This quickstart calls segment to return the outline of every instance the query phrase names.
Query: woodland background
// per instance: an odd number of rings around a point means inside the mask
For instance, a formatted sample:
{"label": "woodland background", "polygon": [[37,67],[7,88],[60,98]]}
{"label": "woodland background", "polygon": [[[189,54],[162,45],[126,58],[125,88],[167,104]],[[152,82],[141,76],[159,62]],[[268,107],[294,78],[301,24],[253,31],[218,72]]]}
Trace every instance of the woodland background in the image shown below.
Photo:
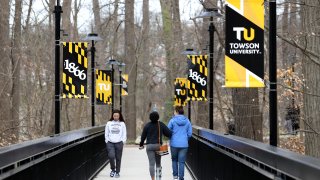
{"label": "woodland background", "polygon": [[[61,36],[63,41],[79,41],[91,32],[98,33],[104,40],[96,43],[96,69],[107,69],[106,60],[111,57],[127,64],[124,73],[129,73],[129,96],[123,97],[123,111],[127,126],[129,140],[133,141],[141,132],[142,125],[148,121],[148,113],[155,107],[161,112],[161,121],[167,121],[173,115],[173,80],[178,77],[186,77],[186,57],[180,53],[189,47],[202,54],[208,54],[208,34],[209,21],[205,19],[192,19],[201,11],[190,13],[190,20],[180,20],[183,14],[178,3],[190,3],[190,10],[193,10],[193,3],[199,3],[203,9],[215,7],[224,15],[224,0],[99,0],[62,0],[62,28],[69,36]],[[54,134],[54,31],[54,13],[55,0],[0,0],[0,147]],[[278,120],[280,146],[289,150],[320,158],[320,45],[320,0],[277,0],[277,7]],[[215,18],[214,66],[214,129],[223,133],[232,133],[236,135],[268,143],[269,131],[268,47],[268,24],[269,2],[265,0],[265,76],[266,88],[239,88],[231,89],[223,88],[224,80],[224,18]],[[91,104],[89,99],[62,99],[61,108],[61,133],[91,126]],[[208,128],[208,115],[209,102],[192,102],[192,124]],[[109,106],[96,106],[96,125],[104,125],[111,116]],[[156,1],[160,3],[159,12],[150,11],[148,6]],[[85,8],[90,10],[89,16],[86,20],[80,15]],[[88,95],[92,94],[90,86],[90,65],[88,71]],[[115,94],[115,108],[119,107],[119,94]],[[289,122],[295,123],[301,127],[292,129]],[[142,4],[141,9],[135,9],[136,2]],[[88,29],[86,33],[78,29]],[[39,5],[41,10],[35,10]]]}

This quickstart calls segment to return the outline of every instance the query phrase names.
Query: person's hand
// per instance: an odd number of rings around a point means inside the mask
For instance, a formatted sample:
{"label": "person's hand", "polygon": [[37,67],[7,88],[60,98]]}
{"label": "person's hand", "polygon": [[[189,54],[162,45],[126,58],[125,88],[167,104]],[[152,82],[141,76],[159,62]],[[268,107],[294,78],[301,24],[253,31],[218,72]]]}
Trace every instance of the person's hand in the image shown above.
{"label": "person's hand", "polygon": [[140,146],[139,149],[140,150],[144,149],[144,146]]}

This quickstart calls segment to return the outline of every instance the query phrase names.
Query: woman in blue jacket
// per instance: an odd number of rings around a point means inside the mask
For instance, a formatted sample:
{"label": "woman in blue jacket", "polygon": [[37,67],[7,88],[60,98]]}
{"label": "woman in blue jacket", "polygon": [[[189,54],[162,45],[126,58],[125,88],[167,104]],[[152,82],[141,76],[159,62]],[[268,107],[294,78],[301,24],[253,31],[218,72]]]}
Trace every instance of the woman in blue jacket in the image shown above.
{"label": "woman in blue jacket", "polygon": [[168,128],[172,131],[172,136],[170,140],[170,147],[171,151],[172,165],[174,180],[184,180],[184,170],[186,157],[188,149],[188,141],[189,139],[192,135],[192,126],[189,119],[183,115],[184,111],[182,106],[176,106],[175,109],[175,116],[171,119],[170,120],[168,124]]}

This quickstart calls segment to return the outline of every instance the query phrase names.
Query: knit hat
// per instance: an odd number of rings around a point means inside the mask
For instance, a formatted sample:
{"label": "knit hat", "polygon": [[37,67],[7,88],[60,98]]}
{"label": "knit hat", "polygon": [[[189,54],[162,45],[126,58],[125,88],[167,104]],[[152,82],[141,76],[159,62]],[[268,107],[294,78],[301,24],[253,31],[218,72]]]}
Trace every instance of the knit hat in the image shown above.
{"label": "knit hat", "polygon": [[159,120],[159,116],[158,112],[154,111],[150,113],[149,118],[152,122],[155,122]]}

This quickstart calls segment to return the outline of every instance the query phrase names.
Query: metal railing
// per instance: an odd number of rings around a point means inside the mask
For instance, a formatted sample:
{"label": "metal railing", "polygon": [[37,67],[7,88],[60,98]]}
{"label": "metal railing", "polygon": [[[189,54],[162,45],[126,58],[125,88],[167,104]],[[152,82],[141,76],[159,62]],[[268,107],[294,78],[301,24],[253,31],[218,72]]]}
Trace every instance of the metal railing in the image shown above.
{"label": "metal railing", "polygon": [[83,129],[64,133],[50,137],[47,137],[31,141],[6,147],[0,148],[0,179],[34,179],[32,180],[41,179],[90,179],[103,167],[108,163],[106,147],[104,140],[104,126],[96,127]]}
{"label": "metal railing", "polygon": [[202,180],[215,180],[221,179],[225,180],[232,179],[232,180],[239,179],[257,179],[261,180],[266,179],[292,179],[315,180],[320,178],[320,159],[305,156],[286,150],[255,141],[231,135],[220,134],[218,132],[193,126],[193,136],[189,142],[190,144],[187,161],[187,167],[195,179]]}

